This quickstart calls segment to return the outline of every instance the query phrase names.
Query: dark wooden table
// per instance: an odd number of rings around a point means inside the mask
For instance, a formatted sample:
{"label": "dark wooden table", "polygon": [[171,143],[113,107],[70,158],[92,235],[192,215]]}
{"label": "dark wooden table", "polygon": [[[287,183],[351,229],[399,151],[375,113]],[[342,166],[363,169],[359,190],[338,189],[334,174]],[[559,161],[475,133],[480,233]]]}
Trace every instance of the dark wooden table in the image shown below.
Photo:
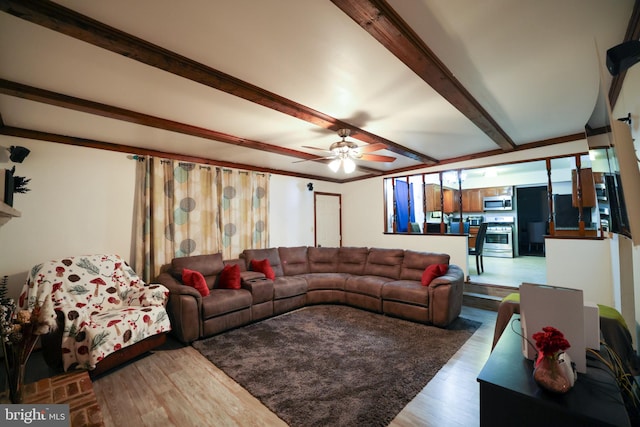
{"label": "dark wooden table", "polygon": [[[522,338],[513,331],[511,323],[507,326],[477,379],[480,385],[480,426],[574,426],[630,426],[629,418],[616,380],[607,366],[592,356],[587,357],[587,372],[579,375],[573,388],[565,394],[554,394],[541,389],[533,379],[533,362],[523,356],[521,348]],[[513,315],[512,320],[517,319],[513,325],[518,332],[520,330],[519,315]]]}

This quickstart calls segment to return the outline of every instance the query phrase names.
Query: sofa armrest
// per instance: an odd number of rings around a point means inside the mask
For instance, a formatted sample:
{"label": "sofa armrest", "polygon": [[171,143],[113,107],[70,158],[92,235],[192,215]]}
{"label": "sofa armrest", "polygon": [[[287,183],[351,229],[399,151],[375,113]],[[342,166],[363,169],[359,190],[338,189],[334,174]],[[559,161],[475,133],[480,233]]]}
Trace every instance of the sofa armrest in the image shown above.
{"label": "sofa armrest", "polygon": [[253,280],[266,278],[266,275],[263,273],[255,271],[241,271],[240,275],[242,283],[245,283],[250,281]]}
{"label": "sofa armrest", "polygon": [[247,280],[242,280],[241,287],[251,292],[253,305],[273,300],[274,296],[274,290],[273,292],[274,285],[272,280],[266,278],[263,274],[259,273],[260,275]]}
{"label": "sofa armrest", "polygon": [[190,286],[186,286],[178,280],[173,277],[170,273],[164,272],[157,277],[155,281],[161,284],[168,289],[171,295],[182,295],[193,296],[194,298],[201,299],[201,295],[198,290]]}
{"label": "sofa armrest", "polygon": [[201,311],[202,297],[200,293],[194,288],[185,285],[175,278],[168,272],[163,272],[155,280],[160,283],[168,289],[170,294],[168,303],[166,308],[172,325],[171,333],[184,343],[188,344],[201,337],[201,320],[200,315]]}
{"label": "sofa armrest", "polygon": [[464,273],[460,267],[451,264],[445,274],[434,279],[433,279],[429,285],[435,287],[442,285],[447,285],[456,282],[464,283]]}
{"label": "sofa armrest", "polygon": [[455,265],[450,265],[446,274],[435,279],[431,283],[429,287],[429,302],[431,322],[436,326],[445,327],[458,317],[461,312],[463,297],[464,273],[461,268]]}

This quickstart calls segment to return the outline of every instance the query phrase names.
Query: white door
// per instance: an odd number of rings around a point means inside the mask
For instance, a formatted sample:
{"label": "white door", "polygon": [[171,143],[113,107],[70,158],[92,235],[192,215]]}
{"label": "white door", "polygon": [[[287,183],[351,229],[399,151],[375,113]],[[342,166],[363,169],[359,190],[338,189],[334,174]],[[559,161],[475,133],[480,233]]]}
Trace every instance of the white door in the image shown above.
{"label": "white door", "polygon": [[341,194],[321,193],[314,193],[315,217],[315,245],[318,247],[341,247]]}

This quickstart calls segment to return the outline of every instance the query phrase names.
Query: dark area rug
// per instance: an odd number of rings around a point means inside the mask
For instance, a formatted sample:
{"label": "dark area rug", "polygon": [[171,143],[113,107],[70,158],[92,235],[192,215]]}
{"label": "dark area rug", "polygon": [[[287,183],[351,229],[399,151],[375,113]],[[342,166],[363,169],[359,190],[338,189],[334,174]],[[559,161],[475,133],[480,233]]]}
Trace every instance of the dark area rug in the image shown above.
{"label": "dark area rug", "polygon": [[475,321],[459,318],[447,329],[423,325],[344,306],[321,305],[307,307],[193,343],[194,347],[291,426],[386,426],[429,381],[481,324]]}

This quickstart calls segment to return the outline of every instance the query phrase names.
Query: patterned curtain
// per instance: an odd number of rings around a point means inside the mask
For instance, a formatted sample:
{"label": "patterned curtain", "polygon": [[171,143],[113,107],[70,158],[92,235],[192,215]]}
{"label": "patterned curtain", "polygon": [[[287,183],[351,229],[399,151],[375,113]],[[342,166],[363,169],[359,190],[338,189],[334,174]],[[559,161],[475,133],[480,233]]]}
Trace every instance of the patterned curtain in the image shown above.
{"label": "patterned curtain", "polygon": [[222,229],[223,259],[237,258],[244,249],[253,248],[268,248],[268,229],[267,225],[268,209],[268,199],[267,199],[269,179],[268,174],[224,169],[219,172],[220,193],[222,194],[222,202],[220,208]]}
{"label": "patterned curtain", "polygon": [[265,174],[223,169],[205,165],[153,158],[138,163],[136,178],[136,215],[134,239],[135,249],[135,268],[147,283],[158,275],[162,266],[171,262],[172,258],[222,252],[225,259],[236,258],[243,249],[268,247],[267,217],[268,213],[268,190],[269,176]]}

